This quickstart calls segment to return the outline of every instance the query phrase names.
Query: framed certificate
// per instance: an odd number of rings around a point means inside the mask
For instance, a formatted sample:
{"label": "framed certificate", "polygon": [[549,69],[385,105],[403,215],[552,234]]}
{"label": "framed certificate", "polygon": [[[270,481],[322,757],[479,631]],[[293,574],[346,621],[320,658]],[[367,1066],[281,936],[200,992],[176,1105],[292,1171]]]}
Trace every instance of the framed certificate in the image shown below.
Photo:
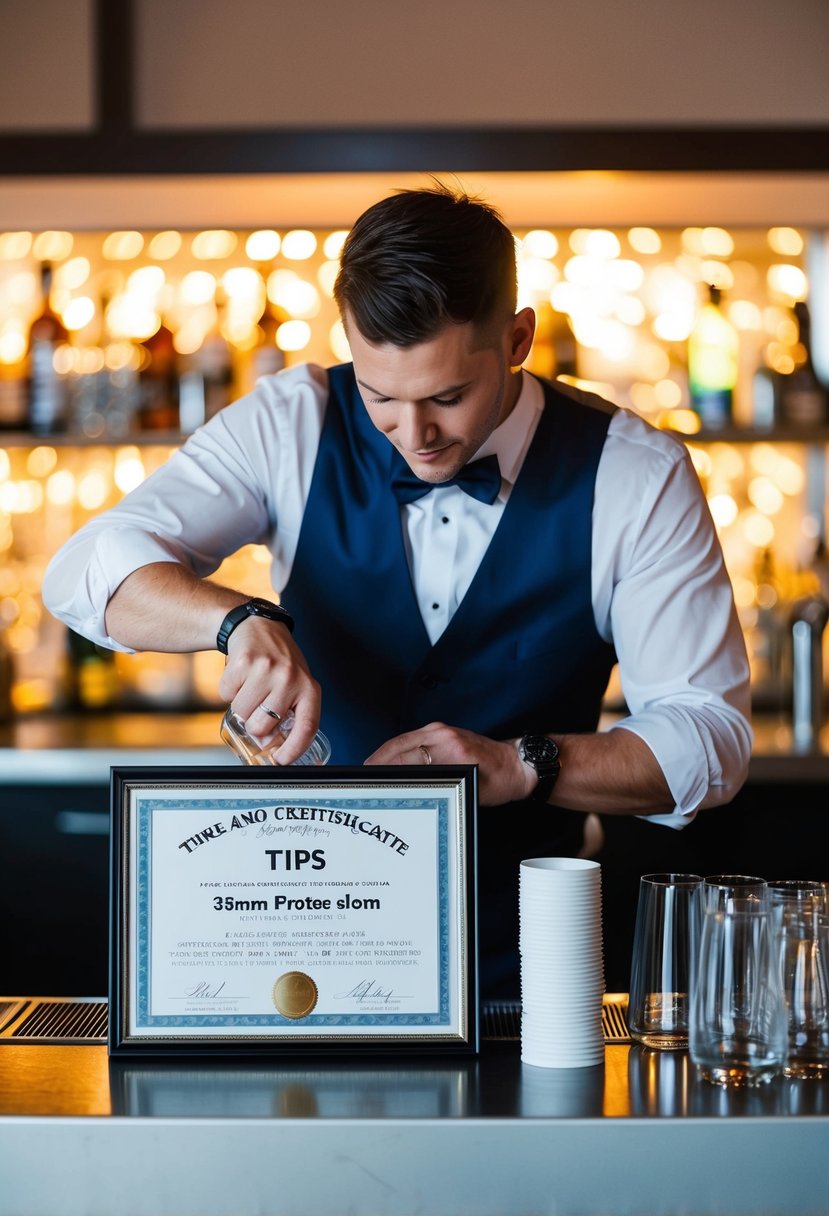
{"label": "framed certificate", "polygon": [[475,1052],[478,1046],[475,879],[476,769],[472,766],[260,769],[234,766],[210,768],[117,768],[112,770],[110,1049],[112,1055]]}

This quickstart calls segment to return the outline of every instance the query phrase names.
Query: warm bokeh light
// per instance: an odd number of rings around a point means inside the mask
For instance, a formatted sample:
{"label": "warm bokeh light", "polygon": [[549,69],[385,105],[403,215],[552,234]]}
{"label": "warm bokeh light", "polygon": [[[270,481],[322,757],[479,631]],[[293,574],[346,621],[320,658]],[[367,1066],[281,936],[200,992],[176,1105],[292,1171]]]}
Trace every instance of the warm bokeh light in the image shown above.
{"label": "warm bokeh light", "polygon": [[783,508],[784,500],[782,492],[772,480],[766,477],[755,477],[749,483],[747,489],[747,495],[752,504],[762,513],[766,515],[775,515]]}
{"label": "warm bokeh light", "polygon": [[80,256],[71,259],[57,268],[54,275],[55,287],[67,290],[71,292],[83,285],[89,278],[91,271],[91,264],[88,258]]}
{"label": "warm bokeh light", "polygon": [[85,510],[95,511],[101,508],[109,495],[110,487],[109,479],[102,470],[94,468],[83,474],[77,485],[77,497],[80,504]]}
{"label": "warm bokeh light", "polygon": [[335,230],[326,236],[323,243],[323,252],[326,259],[337,261],[339,259],[343,246],[348,235],[348,230]]}
{"label": "warm bokeh light", "polygon": [[91,323],[95,315],[96,309],[94,301],[90,297],[82,296],[71,299],[62,313],[62,320],[67,329],[71,331],[77,331],[81,330]]}
{"label": "warm bokeh light", "polygon": [[113,261],[121,261],[132,260],[140,255],[144,246],[144,236],[138,231],[116,231],[108,235],[103,242],[102,249],[103,258]]}
{"label": "warm bokeh light", "polygon": [[155,265],[148,265],[137,269],[130,274],[127,280],[127,292],[132,295],[139,296],[154,301],[165,286],[166,277],[163,269]]}
{"label": "warm bokeh light", "polygon": [[130,446],[119,450],[115,456],[114,481],[116,486],[121,492],[126,494],[142,483],[146,475],[145,469],[139,451],[136,447]]}
{"label": "warm bokeh light", "polygon": [[290,352],[302,350],[307,346],[311,339],[311,327],[303,320],[291,320],[280,325],[276,332],[276,344],[283,351]]}
{"label": "warm bokeh light", "polygon": [[14,328],[9,328],[0,333],[0,363],[9,366],[19,363],[24,358],[27,348],[27,338],[25,333]]}
{"label": "warm bokeh light", "polygon": [[329,334],[329,343],[336,360],[339,362],[350,362],[352,357],[350,348],[343,324],[339,319],[331,327]]}
{"label": "warm bokeh light", "polygon": [[758,512],[746,511],[741,517],[742,530],[749,543],[759,549],[764,549],[771,545],[775,536],[775,527],[771,520],[765,515]]}
{"label": "warm bokeh light", "polygon": [[147,339],[157,332],[161,323],[161,318],[152,308],[140,298],[124,294],[114,297],[106,309],[106,321],[109,332],[113,338],[120,339],[132,338],[139,341]]}
{"label": "warm bokeh light", "polygon": [[75,477],[71,470],[63,469],[55,472],[49,477],[46,486],[46,495],[48,502],[55,506],[68,506],[75,497]]}
{"label": "warm bokeh light", "polygon": [[525,233],[520,243],[520,249],[523,256],[545,259],[552,259],[558,253],[559,243],[553,232],[545,229],[533,229]]}
{"label": "warm bokeh light", "polygon": [[215,296],[217,283],[215,277],[207,271],[190,271],[181,279],[178,290],[178,295],[183,305],[192,307],[212,301]]}
{"label": "warm bokeh light", "polygon": [[13,261],[22,259],[28,256],[32,248],[34,238],[30,232],[19,231],[0,233],[0,261]]}
{"label": "warm bokeh light", "polygon": [[636,252],[646,255],[651,255],[660,252],[662,245],[661,237],[654,229],[646,227],[632,227],[627,234],[628,242]]}
{"label": "warm bokeh light", "polygon": [[[293,317],[303,319],[315,316],[320,312],[320,299],[318,290],[314,285],[290,270],[277,270],[270,275],[267,282],[268,299]],[[287,349],[298,349],[292,347]]]}
{"label": "warm bokeh light", "polygon": [[317,280],[325,296],[329,298],[333,298],[335,281],[339,270],[339,263],[333,260],[329,260],[322,263],[317,272]]}
{"label": "warm bokeh light", "polygon": [[258,230],[250,234],[245,243],[245,254],[251,261],[270,262],[278,255],[280,248],[280,237],[277,231],[271,230]]}
{"label": "warm bokeh light", "polygon": [[317,239],[314,233],[309,230],[301,229],[295,229],[286,233],[282,241],[282,255],[289,260],[306,260],[312,257],[317,247]]}
{"label": "warm bokeh light", "polygon": [[258,271],[249,267],[235,267],[225,272],[221,280],[222,287],[229,298],[232,302],[249,304],[254,307],[258,306],[260,312],[263,305],[265,292],[262,278]]}
{"label": "warm bokeh light", "polygon": [[728,494],[718,494],[711,497],[709,501],[709,507],[714,522],[718,529],[724,529],[731,526],[738,517],[738,506],[735,500]]}
{"label": "warm bokeh light", "polygon": [[32,253],[37,260],[55,262],[63,261],[70,256],[74,243],[74,236],[67,231],[51,230],[42,232],[35,237],[32,246]]}
{"label": "warm bokeh light", "polygon": [[180,232],[173,230],[166,230],[156,233],[150,240],[148,250],[149,256],[158,261],[168,260],[176,256],[182,247],[183,239]]}
{"label": "warm bokeh light", "polygon": [[790,227],[774,227],[768,230],[767,238],[770,249],[777,254],[788,257],[797,257],[803,252],[804,246],[803,236],[795,229]]}
{"label": "warm bokeh light", "polygon": [[200,260],[218,260],[231,256],[237,246],[237,238],[235,233],[227,230],[206,230],[194,235],[191,244],[191,252],[194,257]]}
{"label": "warm bokeh light", "polygon": [[802,300],[806,298],[808,291],[808,282],[804,271],[795,265],[787,263],[780,263],[770,267],[767,276],[767,280],[770,291],[776,294],[786,297],[792,301]]}

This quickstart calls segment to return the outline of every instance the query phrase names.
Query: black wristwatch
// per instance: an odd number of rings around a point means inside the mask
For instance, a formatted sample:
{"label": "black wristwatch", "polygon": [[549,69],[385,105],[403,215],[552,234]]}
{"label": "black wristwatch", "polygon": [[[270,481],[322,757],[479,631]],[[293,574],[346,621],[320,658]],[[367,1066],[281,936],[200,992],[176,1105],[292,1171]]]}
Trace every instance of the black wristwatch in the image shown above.
{"label": "black wristwatch", "polygon": [[216,647],[222,653],[227,655],[228,640],[236,627],[244,620],[253,615],[258,616],[284,624],[292,634],[294,627],[294,619],[287,611],[278,604],[259,598],[253,598],[231,610],[223,620],[218,632],[216,640]]}
{"label": "black wristwatch", "polygon": [[527,734],[518,741],[518,753],[522,760],[535,770],[538,778],[537,784],[529,796],[530,800],[542,803],[547,802],[559,775],[561,767],[559,748],[552,740],[543,735]]}

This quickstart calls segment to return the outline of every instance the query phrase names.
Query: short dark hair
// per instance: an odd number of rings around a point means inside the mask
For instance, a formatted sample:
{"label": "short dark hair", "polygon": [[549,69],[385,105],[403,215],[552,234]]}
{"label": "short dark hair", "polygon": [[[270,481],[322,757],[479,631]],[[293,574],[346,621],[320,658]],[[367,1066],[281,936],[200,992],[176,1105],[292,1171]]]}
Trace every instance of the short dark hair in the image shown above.
{"label": "short dark hair", "polygon": [[401,191],[374,204],[357,219],[343,246],[340,268],[333,291],[342,316],[347,312],[363,337],[369,342],[407,347],[429,340],[448,324],[472,322],[481,327],[496,319],[513,315],[516,307],[515,239],[496,210],[481,200],[438,183],[432,188]]}

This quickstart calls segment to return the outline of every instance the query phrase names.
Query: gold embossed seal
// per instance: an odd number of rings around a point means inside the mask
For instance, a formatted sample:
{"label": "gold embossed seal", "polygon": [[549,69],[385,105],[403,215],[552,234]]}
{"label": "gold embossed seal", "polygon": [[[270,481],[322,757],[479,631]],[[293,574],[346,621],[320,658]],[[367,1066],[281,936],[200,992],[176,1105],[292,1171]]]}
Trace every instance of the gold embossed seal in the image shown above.
{"label": "gold embossed seal", "polygon": [[279,1013],[288,1018],[295,1019],[303,1018],[312,1012],[318,1000],[318,989],[311,977],[301,971],[290,971],[278,977],[274,984],[272,995],[275,1007]]}

